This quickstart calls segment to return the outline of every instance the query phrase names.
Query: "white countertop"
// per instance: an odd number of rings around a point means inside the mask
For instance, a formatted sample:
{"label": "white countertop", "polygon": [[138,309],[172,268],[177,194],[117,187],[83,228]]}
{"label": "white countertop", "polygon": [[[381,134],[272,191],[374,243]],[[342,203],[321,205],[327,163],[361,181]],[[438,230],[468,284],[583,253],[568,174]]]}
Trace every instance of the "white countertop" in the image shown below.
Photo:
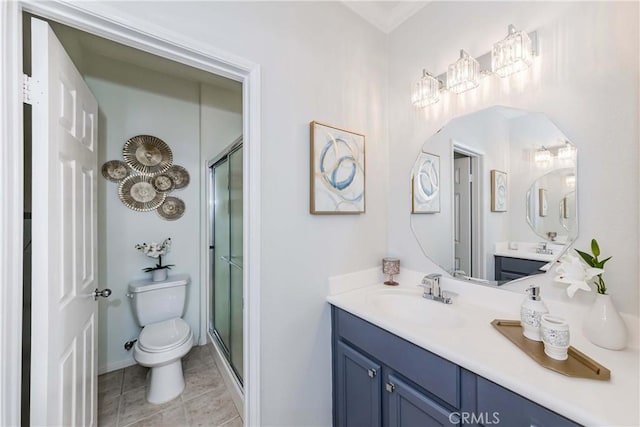
{"label": "white countertop", "polygon": [[[639,319],[626,317],[632,339],[626,350],[612,351],[595,346],[582,335],[582,321],[585,311],[584,307],[559,301],[547,300],[546,304],[552,314],[566,318],[570,323],[571,345],[611,370],[611,380],[607,381],[567,377],[539,365],[497,331],[490,323],[493,319],[519,319],[520,306],[524,295],[448,279],[442,279],[443,290],[458,293],[451,308],[462,318],[462,324],[453,328],[428,326],[405,316],[390,315],[387,310],[381,310],[375,296],[395,289],[400,293],[420,295],[422,289],[415,286],[422,276],[418,273],[405,271],[397,280],[402,284],[396,288],[381,284],[369,285],[355,289],[346,282],[356,277],[351,275],[338,279],[339,285],[331,284],[332,295],[327,297],[328,302],[432,352],[581,424],[597,426],[639,426],[640,379],[639,374],[640,356],[637,339]],[[421,299],[425,310],[437,302]],[[371,280],[372,274],[368,271],[366,280]],[[348,291],[337,294],[340,288]]]}

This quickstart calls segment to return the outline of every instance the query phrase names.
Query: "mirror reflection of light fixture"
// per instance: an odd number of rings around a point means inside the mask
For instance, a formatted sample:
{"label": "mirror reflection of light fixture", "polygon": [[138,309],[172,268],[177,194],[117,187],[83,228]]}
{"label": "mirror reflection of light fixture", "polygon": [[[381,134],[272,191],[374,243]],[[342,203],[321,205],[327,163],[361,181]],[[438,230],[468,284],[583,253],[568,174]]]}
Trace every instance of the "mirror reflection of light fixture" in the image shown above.
{"label": "mirror reflection of light fixture", "polygon": [[576,176],[574,175],[567,175],[565,178],[565,185],[570,188],[575,188],[576,180]]}
{"label": "mirror reflection of light fixture", "polygon": [[418,81],[415,86],[414,92],[412,96],[412,102],[415,107],[425,107],[428,105],[438,102],[440,98],[440,81],[434,77],[424,69],[422,77]]}
{"label": "mirror reflection of light fixture", "polygon": [[479,64],[477,60],[469,55],[466,51],[460,49],[460,58],[455,62],[449,65],[447,73],[447,89],[457,94],[476,88],[479,84]]}
{"label": "mirror reflection of light fixture", "polygon": [[538,150],[536,151],[534,155],[534,159],[537,164],[545,164],[551,161],[551,153],[548,149],[543,146]]}
{"label": "mirror reflection of light fixture", "polygon": [[559,148],[557,152],[558,158],[563,160],[572,159],[575,155],[576,150],[574,146],[573,146],[567,141],[565,141],[565,145]]}
{"label": "mirror reflection of light fixture", "polygon": [[528,34],[524,31],[519,31],[512,25],[508,25],[508,36],[494,44],[491,52],[492,60],[492,71],[501,77],[505,77],[528,68],[532,63],[532,43]]}

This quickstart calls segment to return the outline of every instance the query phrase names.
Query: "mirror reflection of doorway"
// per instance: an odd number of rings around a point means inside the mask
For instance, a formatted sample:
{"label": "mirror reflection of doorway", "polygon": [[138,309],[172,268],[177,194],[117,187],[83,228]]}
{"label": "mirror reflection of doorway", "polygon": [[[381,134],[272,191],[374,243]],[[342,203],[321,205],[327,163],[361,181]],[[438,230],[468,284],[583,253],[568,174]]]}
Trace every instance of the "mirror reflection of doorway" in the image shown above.
{"label": "mirror reflection of doorway", "polygon": [[213,233],[210,237],[211,289],[210,293],[211,297],[209,328],[210,333],[229,364],[239,383],[243,384],[243,246],[242,138],[235,142],[209,166],[211,183],[210,205],[212,209],[210,229]]}
{"label": "mirror reflection of doorway", "polygon": [[479,240],[479,212],[480,188],[478,175],[480,159],[478,155],[455,145],[454,142],[453,163],[453,205],[454,264],[454,273],[463,276],[482,277],[483,272]]}

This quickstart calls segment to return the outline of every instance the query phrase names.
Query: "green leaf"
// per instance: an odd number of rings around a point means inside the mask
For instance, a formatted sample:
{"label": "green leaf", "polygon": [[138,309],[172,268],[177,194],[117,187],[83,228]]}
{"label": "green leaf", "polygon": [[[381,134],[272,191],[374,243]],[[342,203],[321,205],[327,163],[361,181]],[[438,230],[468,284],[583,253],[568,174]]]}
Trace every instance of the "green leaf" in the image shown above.
{"label": "green leaf", "polygon": [[611,256],[607,258],[596,263],[596,268],[603,268],[605,263],[613,257]]}
{"label": "green leaf", "polygon": [[591,250],[594,256],[595,257],[597,258],[600,254],[600,249],[597,241],[595,240],[597,239],[592,239],[591,244]]}
{"label": "green leaf", "polygon": [[589,266],[594,267],[595,267],[595,264],[594,259],[591,255],[581,251],[577,249],[575,249],[575,250]]}

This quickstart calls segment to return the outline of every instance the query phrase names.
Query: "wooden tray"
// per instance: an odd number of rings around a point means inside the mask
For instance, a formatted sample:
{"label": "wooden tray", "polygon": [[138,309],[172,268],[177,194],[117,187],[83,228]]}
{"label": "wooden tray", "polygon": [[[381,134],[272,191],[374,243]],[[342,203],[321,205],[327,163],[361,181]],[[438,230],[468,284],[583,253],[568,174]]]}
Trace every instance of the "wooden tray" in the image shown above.
{"label": "wooden tray", "polygon": [[498,331],[543,367],[571,377],[587,378],[606,381],[610,380],[610,370],[606,368],[573,347],[569,347],[567,360],[561,361],[551,358],[544,353],[544,343],[531,340],[523,336],[521,324],[519,320],[509,320],[495,319],[491,323]]}

